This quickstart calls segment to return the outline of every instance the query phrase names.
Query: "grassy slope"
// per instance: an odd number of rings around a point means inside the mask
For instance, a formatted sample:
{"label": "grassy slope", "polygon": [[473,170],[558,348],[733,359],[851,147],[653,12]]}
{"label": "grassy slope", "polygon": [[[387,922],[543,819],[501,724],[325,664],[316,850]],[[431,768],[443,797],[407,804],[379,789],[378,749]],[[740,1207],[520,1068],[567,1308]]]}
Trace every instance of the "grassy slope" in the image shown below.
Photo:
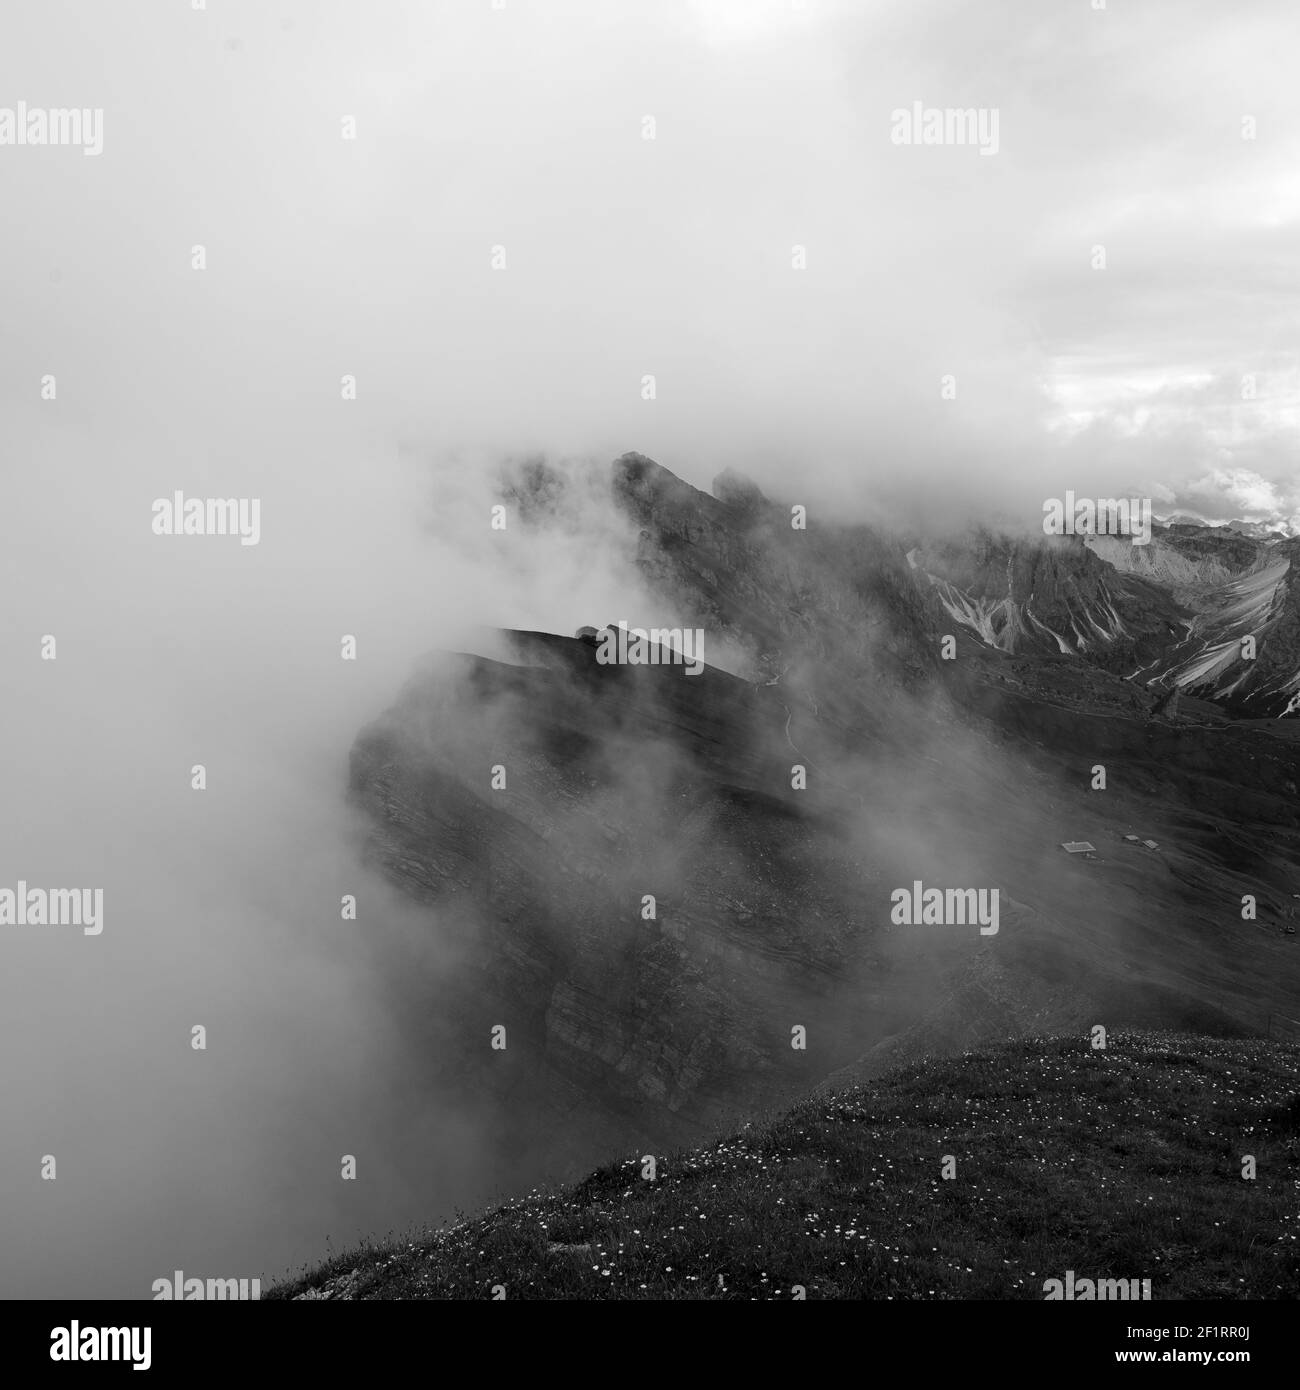
{"label": "grassy slope", "polygon": [[[531,1195],[455,1227],[353,1252],[267,1294],[274,1297],[487,1298],[502,1283],[508,1298],[790,1298],[796,1284],[811,1298],[1042,1298],[1046,1278],[1150,1278],[1153,1299],[1300,1297],[1300,1046],[1152,1033],[1119,1033],[1102,1052],[1077,1039],[1032,1039],[948,1060],[929,1060],[834,1097],[815,1099],[707,1148],[658,1160],[655,1180],[644,1179],[639,1158],[605,1167],[571,1189]],[[1252,1182],[1241,1177],[1241,1155],[1254,1154],[1259,1174]],[[957,1158],[956,1179],[940,1179],[941,1155]]]}

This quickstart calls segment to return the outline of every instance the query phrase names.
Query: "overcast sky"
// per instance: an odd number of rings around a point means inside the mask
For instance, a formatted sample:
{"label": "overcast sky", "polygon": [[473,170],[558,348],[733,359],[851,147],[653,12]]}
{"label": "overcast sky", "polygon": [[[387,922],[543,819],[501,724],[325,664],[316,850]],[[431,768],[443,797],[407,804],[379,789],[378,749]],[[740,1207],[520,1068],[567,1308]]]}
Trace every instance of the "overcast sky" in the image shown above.
{"label": "overcast sky", "polygon": [[[68,4],[14,1],[0,58],[0,103],[104,108],[103,153],[0,147],[7,213],[0,234],[6,306],[0,390],[10,430],[39,411],[38,377],[58,373],[60,424],[129,443],[141,473],[181,486],[206,464],[222,479],[289,468],[278,435],[344,425],[426,446],[612,454],[638,448],[702,486],[724,465],[868,506],[899,479],[966,515],[974,492],[1039,516],[1042,496],[1122,488],[1219,516],[1300,513],[1296,336],[1300,137],[1294,92],[1300,9],[1288,3],[958,3],[714,0],[350,3]],[[998,111],[998,150],[893,144],[891,112],[914,105]],[[339,403],[341,375],[357,375],[358,401]],[[192,245],[206,247],[207,270],[191,270]]]}

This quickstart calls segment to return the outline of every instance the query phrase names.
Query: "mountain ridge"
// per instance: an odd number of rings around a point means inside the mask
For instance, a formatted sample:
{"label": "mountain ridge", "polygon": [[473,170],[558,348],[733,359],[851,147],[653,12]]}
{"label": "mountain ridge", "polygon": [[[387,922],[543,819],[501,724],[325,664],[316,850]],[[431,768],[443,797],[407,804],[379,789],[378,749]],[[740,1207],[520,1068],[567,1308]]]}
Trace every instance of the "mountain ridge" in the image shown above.
{"label": "mountain ridge", "polygon": [[[1161,689],[1125,677],[1129,659],[991,646],[954,617],[904,539],[867,526],[791,525],[791,512],[733,474],[709,498],[640,454],[620,457],[608,485],[633,527],[636,567],[674,619],[726,637],[743,670],[602,664],[591,643],[557,634],[508,632],[508,661],[445,653],[427,660],[392,707],[357,736],[349,792],[363,819],[366,859],[426,915],[428,936],[455,964],[432,977],[408,960],[388,964],[405,1029],[425,1042],[427,1074],[498,1113],[492,1140],[527,1172],[574,1173],[612,1145],[698,1142],[730,1120],[791,1099],[917,1028],[956,1046],[1033,1027],[1078,1026],[1078,998],[1124,1022],[1189,1027],[1211,1014],[1247,1034],[1300,994],[1300,959],[1284,929],[1300,877],[1300,724],[1242,716],[1193,696],[1157,715]],[[1062,606],[1108,602],[1121,619],[1158,585],[1121,572],[1076,541],[1037,548],[996,540],[946,559],[950,572],[991,593],[1011,565],[1011,590]],[[890,891],[915,880],[996,888],[1014,908],[988,942],[972,930],[891,928]],[[506,490],[527,525],[562,520],[568,483],[538,462]],[[1238,538],[1169,542],[1255,574]],[[1147,613],[1148,640],[1164,652],[1155,634],[1177,606],[1163,590]],[[1084,838],[1100,848],[1095,864],[1069,863],[1059,844]],[[1113,779],[1105,794],[1091,789],[1099,762]],[[499,1024],[510,1041],[499,1054],[486,1041]],[[1123,835],[1140,833],[1160,850],[1135,849]],[[806,1048],[791,1051],[793,1027],[807,1029]],[[1258,903],[1257,919],[1242,918],[1246,894]],[[955,660],[939,655],[955,631]]]}

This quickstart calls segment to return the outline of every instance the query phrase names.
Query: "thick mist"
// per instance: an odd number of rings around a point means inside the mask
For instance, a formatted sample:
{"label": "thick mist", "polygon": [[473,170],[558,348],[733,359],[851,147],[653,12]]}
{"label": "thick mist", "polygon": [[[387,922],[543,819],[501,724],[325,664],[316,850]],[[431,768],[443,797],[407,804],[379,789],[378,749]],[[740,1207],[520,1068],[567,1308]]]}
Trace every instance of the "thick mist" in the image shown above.
{"label": "thick mist", "polygon": [[[407,951],[436,974],[435,931],[359,866],[358,832],[344,803],[348,750],[359,728],[392,701],[419,655],[460,644],[474,623],[547,627],[634,601],[637,587],[605,567],[595,546],[578,565],[569,539],[531,539],[503,552],[488,527],[488,485],[439,483],[440,467],[372,449],[363,475],[353,469],[362,440],[298,438],[279,477],[225,470],[222,491],[261,496],[261,540],[245,548],[235,536],[156,536],[149,530],[152,495],[174,486],[205,496],[201,470],[177,467],[163,489],[159,461],[98,454],[103,471],[86,470],[78,435],[50,424],[23,440],[29,467],[10,486],[4,636],[5,884],[103,887],[104,931],[90,938],[74,926],[7,926],[0,1015],[5,1035],[3,1166],[5,1247],[29,1252],[6,1268],[4,1294],[146,1296],[151,1280],[175,1270],[281,1273],[290,1258],[406,1220],[433,1219],[482,1194],[484,1166],[471,1119],[445,1106],[412,1103],[422,1063],[396,1031],[388,982],[374,973],[384,956]],[[339,1180],[342,1154],[358,1156],[358,1182]],[[341,921],[342,894],[359,897],[358,921]],[[40,1180],[43,1155],[55,1155],[57,1181]],[[192,1026],[207,1028],[207,1050],[190,1049]],[[195,764],[206,769],[206,790],[190,788]],[[355,637],[357,660],[342,660],[343,637]],[[55,638],[55,660],[40,659],[45,636]]]}

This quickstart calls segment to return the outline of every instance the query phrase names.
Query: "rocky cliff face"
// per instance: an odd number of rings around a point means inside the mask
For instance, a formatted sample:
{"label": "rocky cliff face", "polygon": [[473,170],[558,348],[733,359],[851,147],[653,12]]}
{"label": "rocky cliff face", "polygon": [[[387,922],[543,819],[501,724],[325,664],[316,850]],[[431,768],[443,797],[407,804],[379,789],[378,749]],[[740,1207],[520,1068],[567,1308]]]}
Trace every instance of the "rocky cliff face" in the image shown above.
{"label": "rocky cliff face", "polygon": [[1165,591],[1136,574],[1119,572],[1076,536],[1027,541],[976,531],[964,539],[928,546],[917,552],[917,565],[929,575],[948,614],[975,633],[987,645],[1003,651],[1077,655],[1108,670],[1123,672],[1182,632],[1187,614]]}
{"label": "rocky cliff face", "polygon": [[833,527],[814,519],[800,529],[791,510],[769,502],[754,485],[727,473],[715,480],[716,498],[698,492],[646,457],[631,453],[614,462],[612,484],[615,497],[641,530],[637,562],[653,587],[684,605],[707,630],[725,633],[753,652],[757,674],[794,666],[817,668],[826,687],[847,679],[880,679],[889,689],[920,689],[937,676],[937,646],[929,639],[938,607],[914,582],[900,541],[865,526]]}
{"label": "rocky cliff face", "polygon": [[1112,537],[1017,540],[980,531],[913,551],[913,562],[927,574],[948,616],[989,648],[1012,654],[1062,654],[1117,674],[1159,693],[1173,685],[1239,716],[1280,717],[1300,712],[1300,595],[1295,564],[1300,542],[1258,539],[1215,528],[1181,525],[1156,529],[1148,546]]}
{"label": "rocky cliff face", "polygon": [[[1295,720],[1228,721],[1225,708],[1195,700],[1152,714],[1161,685],[1128,678],[1133,663],[1152,654],[1180,689],[1180,644],[1201,614],[1170,593],[1168,557],[1142,574],[1120,570],[1078,542],[1036,545],[989,536],[912,548],[866,527],[791,526],[792,515],[742,479],[724,475],[709,498],[638,454],[615,463],[609,490],[635,527],[638,567],[671,609],[744,654],[741,673],[601,663],[589,642],[541,633],[512,632],[508,662],[450,654],[427,661],[390,710],[361,733],[352,752],[351,794],[368,824],[367,857],[424,911],[439,966],[402,961],[393,996],[432,1076],[461,1085],[498,1118],[500,1143],[546,1172],[591,1162],[612,1146],[680,1144],[793,1095],[899,1039],[989,1037],[1112,1011],[1116,1023],[1199,1021],[1247,1030],[1300,995],[1300,956],[1276,927],[1300,881],[1300,743]],[[998,887],[1008,905],[1000,931],[897,929],[890,892],[919,878],[932,885]],[[1285,583],[1284,611],[1264,635],[1287,634],[1295,611],[1290,550],[1238,538],[1216,547],[1180,535],[1166,542],[1180,565],[1209,555],[1206,588]],[[511,499],[527,523],[562,516],[564,483],[540,463],[522,474]],[[1095,864],[1066,862],[1058,843],[1082,837],[1100,847]],[[940,638],[956,626],[963,636],[957,661],[939,659]],[[1104,795],[1090,785],[1097,762],[1111,774]],[[1138,830],[1161,845],[1153,852],[1123,839]],[[1240,916],[1245,893],[1261,904],[1257,921]]]}

